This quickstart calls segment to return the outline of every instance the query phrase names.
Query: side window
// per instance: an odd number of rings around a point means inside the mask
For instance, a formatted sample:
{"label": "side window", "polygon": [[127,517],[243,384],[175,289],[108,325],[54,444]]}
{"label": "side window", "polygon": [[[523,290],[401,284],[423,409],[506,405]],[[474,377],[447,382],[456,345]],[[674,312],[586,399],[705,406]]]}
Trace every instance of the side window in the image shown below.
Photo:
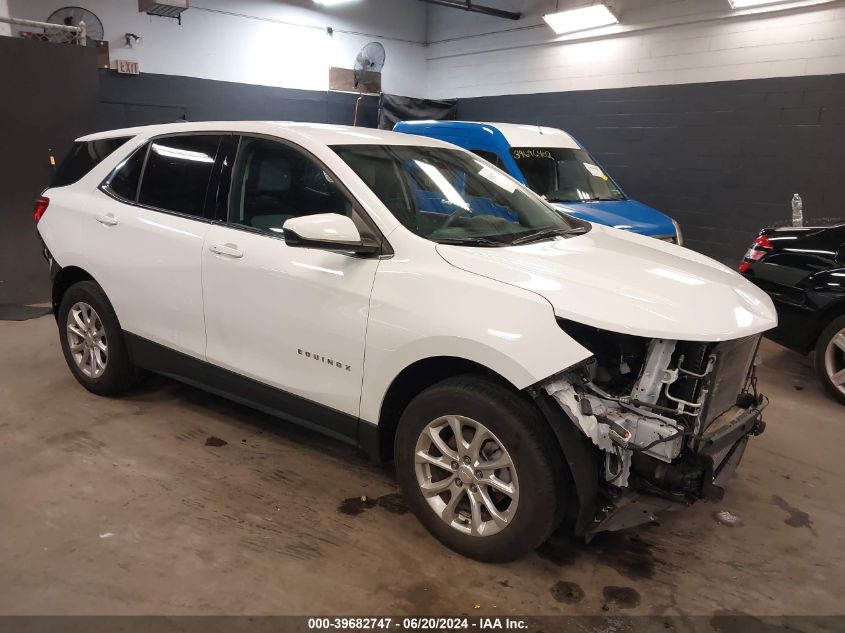
{"label": "side window", "polygon": [[123,136],[75,143],[68,154],[62,162],[51,180],[50,187],[60,187],[69,185],[78,181],[105,158],[132,137]]}
{"label": "side window", "polygon": [[506,171],[503,162],[497,153],[492,151],[484,150],[469,150],[478,156],[483,159],[489,162],[498,168]]}
{"label": "side window", "polygon": [[135,151],[117,166],[108,179],[104,184],[108,191],[121,198],[131,202],[135,202],[137,198],[138,186],[149,144],[147,143]]}
{"label": "side window", "polygon": [[210,177],[212,173],[218,147],[222,137],[218,135],[181,135],[162,138],[152,141],[142,179],[138,199],[139,203],[160,209],[195,216],[202,216]]}
{"label": "side window", "polygon": [[294,217],[326,213],[338,213],[351,216],[352,209],[351,204],[332,178],[321,166],[299,151],[282,143],[258,138],[242,137],[233,170],[229,199],[228,219],[230,223],[246,226],[272,233],[280,234],[285,221]]}

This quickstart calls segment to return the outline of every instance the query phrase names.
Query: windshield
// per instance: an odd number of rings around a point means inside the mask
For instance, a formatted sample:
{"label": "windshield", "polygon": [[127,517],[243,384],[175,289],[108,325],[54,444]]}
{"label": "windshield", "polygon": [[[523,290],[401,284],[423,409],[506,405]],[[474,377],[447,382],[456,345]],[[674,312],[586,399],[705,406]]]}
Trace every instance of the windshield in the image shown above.
{"label": "windshield", "polygon": [[589,154],[582,149],[562,148],[512,148],[511,153],[530,188],[551,202],[574,202],[616,200],[625,200],[624,195],[614,181],[597,166]]}
{"label": "windshield", "polygon": [[440,148],[386,145],[350,145],[331,147],[371,189],[404,226],[421,237],[444,243],[463,243],[484,246],[497,246],[526,241],[535,235],[549,239],[555,236],[584,232],[589,229],[589,223],[562,214],[506,175],[484,161],[465,151]]}

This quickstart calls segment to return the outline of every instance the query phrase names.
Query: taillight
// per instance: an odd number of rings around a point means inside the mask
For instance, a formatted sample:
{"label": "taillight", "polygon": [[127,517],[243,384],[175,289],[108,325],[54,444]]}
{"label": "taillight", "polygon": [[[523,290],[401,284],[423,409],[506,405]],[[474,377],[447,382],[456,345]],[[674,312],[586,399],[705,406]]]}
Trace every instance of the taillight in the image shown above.
{"label": "taillight", "polygon": [[750,263],[761,259],[769,252],[773,250],[773,246],[767,236],[763,235],[759,235],[755,240],[744,256],[744,260],[739,267],[739,272],[744,273],[750,268]]}
{"label": "taillight", "polygon": [[50,202],[48,198],[44,196],[40,196],[35,200],[34,211],[34,220],[36,223],[39,221],[46,211]]}

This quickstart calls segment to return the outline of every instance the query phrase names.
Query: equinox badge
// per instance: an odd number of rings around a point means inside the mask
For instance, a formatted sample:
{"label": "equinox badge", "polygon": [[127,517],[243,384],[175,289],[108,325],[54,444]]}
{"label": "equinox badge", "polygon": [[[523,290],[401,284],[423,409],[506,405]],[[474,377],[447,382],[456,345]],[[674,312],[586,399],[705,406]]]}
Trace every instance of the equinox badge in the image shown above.
{"label": "equinox badge", "polygon": [[298,350],[298,354],[307,358],[313,359],[326,364],[351,372],[351,365],[345,364],[320,355],[299,349]]}

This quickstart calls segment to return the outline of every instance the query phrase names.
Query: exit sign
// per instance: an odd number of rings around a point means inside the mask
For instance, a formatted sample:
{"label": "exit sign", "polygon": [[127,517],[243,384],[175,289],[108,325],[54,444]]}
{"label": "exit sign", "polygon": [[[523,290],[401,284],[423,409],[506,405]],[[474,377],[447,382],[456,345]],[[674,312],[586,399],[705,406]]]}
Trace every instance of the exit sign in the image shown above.
{"label": "exit sign", "polygon": [[138,62],[134,61],[122,60],[116,60],[116,65],[117,73],[124,74],[139,75],[139,66]]}

